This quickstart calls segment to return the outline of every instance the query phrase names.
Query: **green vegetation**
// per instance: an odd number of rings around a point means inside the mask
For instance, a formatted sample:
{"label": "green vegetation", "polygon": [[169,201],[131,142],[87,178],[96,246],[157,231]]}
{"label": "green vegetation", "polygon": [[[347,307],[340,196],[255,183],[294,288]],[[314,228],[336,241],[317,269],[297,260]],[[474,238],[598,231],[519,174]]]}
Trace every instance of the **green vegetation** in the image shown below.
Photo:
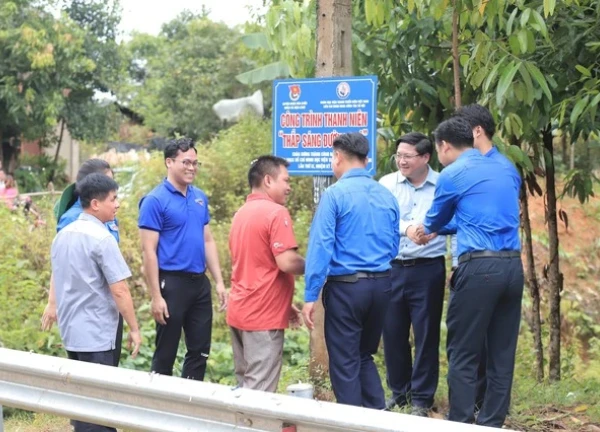
{"label": "green vegetation", "polygon": [[[546,219],[532,224],[540,286],[542,319],[531,312],[540,298],[524,298],[522,334],[519,347],[510,427],[521,430],[584,429],[588,422],[599,423],[600,356],[598,232],[600,201],[591,198],[598,175],[600,76],[597,59],[600,37],[597,1],[513,0],[407,0],[364,0],[352,2],[354,73],[379,76],[379,112],[379,174],[388,172],[394,137],[411,130],[429,132],[452,112],[457,102],[479,102],[489,107],[498,124],[497,145],[525,171],[530,201]],[[60,17],[46,12],[55,0],[8,0],[0,3],[0,50],[8,55],[0,65],[0,138],[2,163],[14,170],[21,139],[40,139],[43,147],[56,141],[55,124],[63,119],[73,137],[83,141],[83,153],[92,154],[109,139],[146,144],[155,136],[189,135],[202,141],[197,184],[207,192],[225,280],[229,279],[230,265],[227,243],[231,217],[247,194],[246,173],[251,159],[271,151],[271,122],[250,118],[226,130],[210,109],[218,99],[247,96],[260,86],[269,102],[270,80],[279,76],[312,77],[315,69],[316,0],[273,0],[264,16],[242,29],[232,29],[211,21],[204,10],[199,14],[185,12],[164,26],[158,35],[134,34],[130,41],[118,44],[119,0],[72,0],[64,3]],[[0,342],[6,347],[64,356],[57,330],[48,333],[39,332],[39,319],[48,293],[49,251],[55,228],[51,213],[52,199],[35,200],[48,225],[38,226],[20,213],[11,213],[0,205],[0,251]],[[141,272],[141,258],[136,224],[138,199],[164,177],[163,157],[158,154],[118,174],[123,199],[120,214],[123,253],[133,272],[130,283],[146,343],[136,361],[123,354],[122,366],[148,371],[153,349],[154,329]],[[62,171],[62,162],[45,157],[21,158],[15,173],[22,192],[43,190],[50,179],[59,190],[67,179],[51,175]],[[308,331],[288,331],[280,392],[291,382],[308,380]],[[233,383],[231,348],[223,314],[215,313],[213,344],[207,379],[226,384]],[[305,252],[312,205],[312,181],[307,178],[294,178],[290,206],[301,251]],[[43,415],[17,413],[12,417],[9,430],[64,430],[65,422]],[[583,207],[566,197],[571,209],[561,206],[557,213],[576,238],[562,237],[558,248],[553,161],[565,196],[577,197]],[[552,348],[542,365],[558,383],[538,382],[540,357],[536,357],[533,328],[539,329],[544,346]],[[443,366],[437,400],[443,412],[446,402],[444,345],[439,348]],[[99,92],[116,98],[116,105],[92,96]],[[301,302],[303,280],[298,279],[296,301]],[[564,288],[555,255],[559,256],[566,281]],[[547,181],[544,199],[540,198],[542,178]],[[577,228],[583,217],[595,221]],[[560,341],[563,357],[555,350]]]}
{"label": "green vegetation", "polygon": [[[524,317],[519,344],[510,422],[511,427],[522,430],[546,430],[550,420],[564,423],[574,430],[589,422],[600,422],[600,346],[598,342],[599,326],[580,306],[576,300],[563,301],[565,325],[569,330],[564,336],[562,371],[563,380],[558,383],[537,383],[535,377],[535,355],[527,314],[531,302],[527,295],[524,301]],[[33,228],[33,222],[20,213],[12,213],[0,206],[0,231],[10,234],[0,237],[3,258],[0,262],[0,340],[4,347],[64,357],[57,328],[46,334],[39,330],[39,320],[46,301],[49,275],[49,251],[56,227],[51,215],[52,199],[41,198],[35,202],[48,222],[46,226]],[[202,163],[197,179],[197,185],[204,189],[209,197],[213,228],[217,239],[225,279],[229,279],[230,265],[227,240],[231,217],[244,200],[248,191],[246,176],[251,159],[270,150],[270,122],[247,117],[242,122],[219,134],[215,139],[199,147],[199,158]],[[123,367],[149,371],[155,331],[148,309],[149,301],[141,275],[141,258],[137,228],[137,204],[140,198],[164,177],[164,166],[161,154],[154,154],[150,160],[141,162],[134,172],[120,171],[117,178],[122,185],[119,218],[122,235],[121,249],[133,273],[130,283],[142,328],[144,344],[137,359],[133,360],[124,351],[121,363]],[[279,391],[283,392],[290,383],[308,381],[309,335],[307,328],[287,332],[284,350],[284,365]],[[211,381],[230,385],[234,383],[232,352],[224,314],[215,312],[212,351],[206,378]],[[293,178],[293,194],[289,205],[295,224],[295,231],[303,253],[306,247],[312,197],[310,178]],[[35,431],[40,430],[59,430],[64,423],[49,416],[28,414],[12,410],[8,424],[9,430]],[[437,399],[438,411],[444,413],[447,403],[447,387],[445,382],[446,358],[443,340],[440,349],[442,368]],[[297,283],[295,302],[302,303],[303,281],[300,277]],[[380,351],[376,361],[384,377],[383,358]],[[595,270],[591,265],[585,272],[588,278]],[[178,362],[182,361],[184,348],[181,344]],[[175,374],[180,370],[181,364],[177,362]],[[328,388],[328,382],[320,384]]]}

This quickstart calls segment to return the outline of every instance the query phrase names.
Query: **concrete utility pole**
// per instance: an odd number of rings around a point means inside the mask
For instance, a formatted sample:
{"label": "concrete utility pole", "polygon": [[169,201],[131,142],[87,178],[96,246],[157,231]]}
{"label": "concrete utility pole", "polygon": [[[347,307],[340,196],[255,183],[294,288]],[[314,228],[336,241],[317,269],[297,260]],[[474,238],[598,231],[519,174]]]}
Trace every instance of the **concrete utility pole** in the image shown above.
{"label": "concrete utility pole", "polygon": [[[317,0],[317,22],[316,77],[347,76],[352,76],[352,0]],[[328,376],[328,356],[324,336],[324,312],[320,297],[315,306],[314,322],[315,327],[311,334],[310,349],[311,353],[310,372],[311,380],[315,384],[316,396],[319,397],[319,385]],[[314,200],[315,210],[318,205],[322,193],[332,182],[332,176],[314,176],[313,181]]]}

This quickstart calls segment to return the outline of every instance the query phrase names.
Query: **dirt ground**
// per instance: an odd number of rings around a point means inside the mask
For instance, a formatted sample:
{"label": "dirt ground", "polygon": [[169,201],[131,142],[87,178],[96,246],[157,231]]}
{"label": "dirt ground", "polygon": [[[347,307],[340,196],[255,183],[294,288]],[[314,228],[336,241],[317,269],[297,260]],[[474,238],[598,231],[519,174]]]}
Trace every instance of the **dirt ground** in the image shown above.
{"label": "dirt ground", "polygon": [[[576,299],[587,313],[594,317],[598,321],[600,310],[600,258],[600,198],[592,197],[589,202],[582,205],[577,199],[565,197],[558,204],[558,209],[567,213],[568,225],[559,220],[559,243],[560,253],[559,257],[561,270],[564,276],[563,298],[568,299]],[[534,237],[534,254],[536,261],[537,272],[544,290],[543,266],[548,263],[549,259],[547,244],[547,228],[545,224],[544,197],[530,198],[530,215]]]}

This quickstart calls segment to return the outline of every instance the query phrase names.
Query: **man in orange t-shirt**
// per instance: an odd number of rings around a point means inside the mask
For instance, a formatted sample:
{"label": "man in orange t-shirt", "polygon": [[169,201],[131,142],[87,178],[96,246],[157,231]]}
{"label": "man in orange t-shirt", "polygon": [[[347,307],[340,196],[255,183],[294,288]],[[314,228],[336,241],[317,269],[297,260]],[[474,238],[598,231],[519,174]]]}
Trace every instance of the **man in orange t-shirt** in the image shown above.
{"label": "man in orange t-shirt", "polygon": [[277,389],[282,363],[284,329],[290,324],[299,325],[301,321],[300,311],[292,304],[294,289],[294,275],[303,275],[305,260],[298,254],[290,214],[284,206],[291,190],[289,182],[288,162],[284,159],[268,155],[259,157],[251,166],[248,175],[251,192],[246,201],[233,218],[229,240],[229,246],[232,259],[231,288],[227,313],[227,322],[231,329],[236,378],[240,387],[273,392]]}

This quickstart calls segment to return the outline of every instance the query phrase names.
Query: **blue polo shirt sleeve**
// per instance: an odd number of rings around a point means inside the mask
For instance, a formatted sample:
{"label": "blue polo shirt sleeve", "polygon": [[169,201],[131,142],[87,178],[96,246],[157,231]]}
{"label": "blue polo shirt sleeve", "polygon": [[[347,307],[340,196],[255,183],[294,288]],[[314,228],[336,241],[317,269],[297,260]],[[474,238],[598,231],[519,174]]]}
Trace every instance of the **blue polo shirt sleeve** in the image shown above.
{"label": "blue polo shirt sleeve", "polygon": [[199,189],[198,188],[198,192],[202,197],[204,199],[206,211],[205,212],[204,225],[205,225],[209,224],[210,220],[211,220],[209,208],[209,202],[208,198],[204,192]]}
{"label": "blue polo shirt sleeve", "polygon": [[423,223],[427,234],[438,232],[448,224],[452,219],[454,215],[459,196],[458,191],[451,177],[447,171],[442,171],[438,179],[432,204],[427,214]]}
{"label": "blue polo shirt sleeve", "polygon": [[328,189],[322,196],[321,200],[314,217],[309,236],[309,241],[307,250],[305,276],[305,302],[313,302],[317,300],[321,289],[325,283],[333,252],[335,236],[337,213],[337,208],[332,189]]}
{"label": "blue polo shirt sleeve", "polygon": [[140,202],[139,207],[138,227],[144,229],[160,232],[163,228],[163,216],[162,218],[163,210],[159,201],[156,197],[149,195],[150,196],[143,197]]}

